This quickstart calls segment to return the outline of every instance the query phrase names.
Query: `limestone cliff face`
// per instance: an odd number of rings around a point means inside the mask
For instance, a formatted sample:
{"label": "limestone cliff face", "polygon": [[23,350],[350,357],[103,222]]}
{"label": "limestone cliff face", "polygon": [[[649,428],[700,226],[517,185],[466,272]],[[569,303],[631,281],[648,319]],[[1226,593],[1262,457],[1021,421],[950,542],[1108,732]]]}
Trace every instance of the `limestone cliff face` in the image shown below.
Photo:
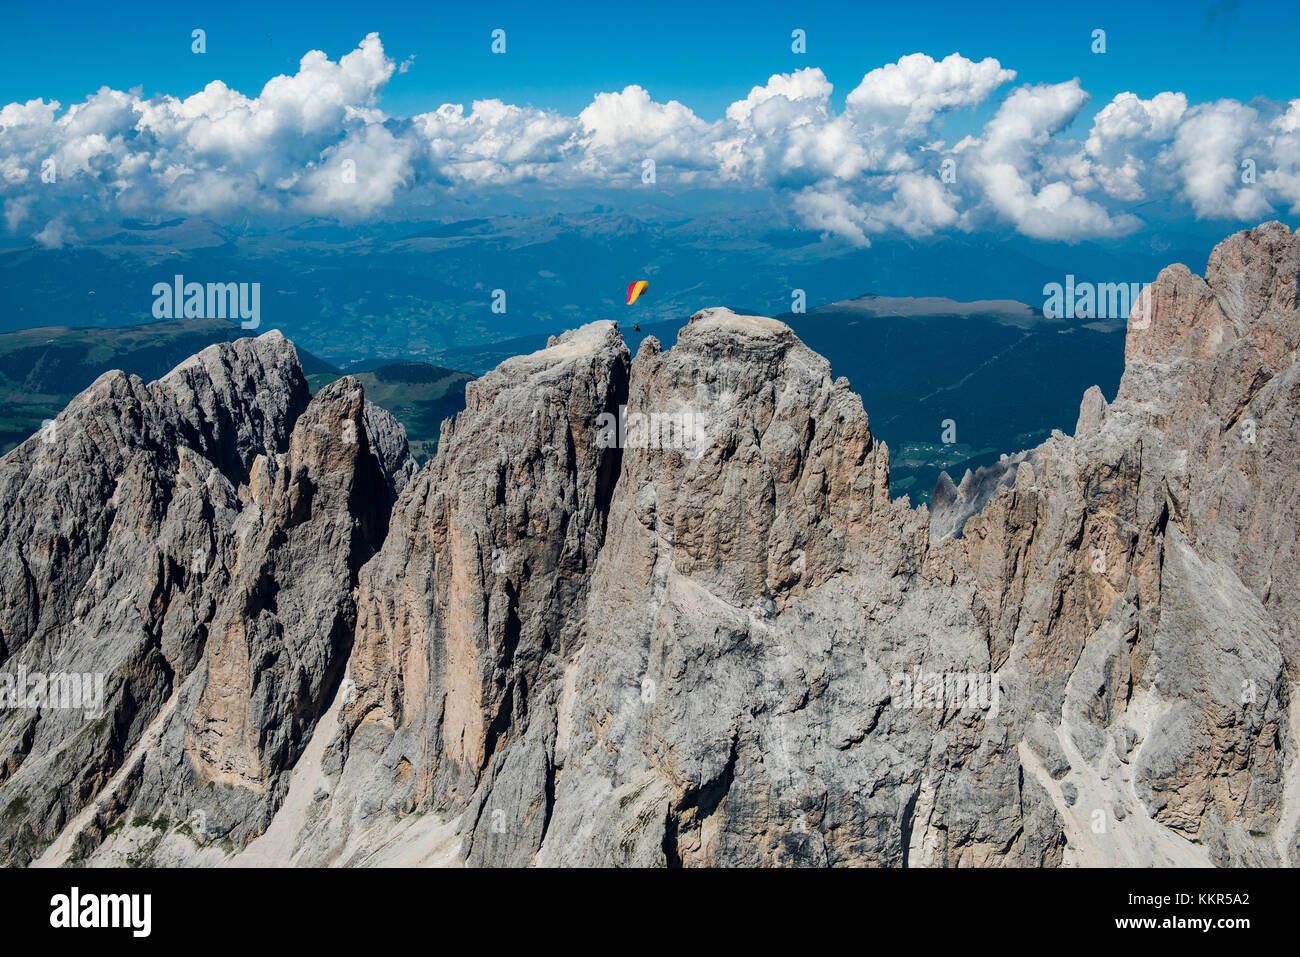
{"label": "limestone cliff face", "polygon": [[1079,864],[1297,864],[1300,782],[1295,711],[1300,426],[1296,421],[1300,240],[1271,223],[1221,243],[1202,280],[1180,265],[1164,270],[1129,327],[1124,378],[1113,402],[1089,389],[1075,430],[955,482],[942,477],[930,510],[889,498],[889,457],[855,394],[781,322],[712,308],[696,314],[667,353],[651,338],[631,360],[614,323],[592,322],[470,384],[466,411],[445,427],[436,459],[416,474],[399,427],[345,378],[310,400],[290,345],[276,334],[208,350],[152,386],[110,373],[70,405],[52,443],[33,438],[0,464],[1,670],[107,672],[104,717],[26,707],[0,712],[0,854],[9,863],[143,860],[162,863],[1001,866]]}
{"label": "limestone cliff face", "polygon": [[[1293,797],[1284,797],[1284,775],[1295,747],[1287,709],[1296,676],[1297,483],[1291,465],[1299,439],[1294,418],[1300,321],[1296,298],[1300,244],[1278,223],[1226,239],[1212,254],[1205,281],[1177,265],[1164,270],[1152,287],[1150,316],[1130,323],[1122,385],[1110,406],[1096,389],[1085,395],[1074,438],[1057,435],[1035,451],[1003,464],[1007,479],[963,529],[959,562],[972,570],[987,608],[996,664],[1020,678],[1030,707],[1076,755],[1072,776],[1096,795],[1110,793],[1109,809],[1126,816],[1135,810],[1187,838],[1199,838],[1216,863],[1291,861],[1296,841]],[[1081,801],[1062,815],[1081,836],[1093,807]],[[1124,852],[1122,836],[1087,837],[1109,858]]]}
{"label": "limestone cliff face", "polygon": [[359,570],[385,540],[393,481],[370,446],[365,421],[381,412],[366,407],[361,384],[345,377],[321,390],[297,420],[284,454],[259,457],[254,464],[237,563],[216,607],[200,666],[179,691],[176,707],[161,730],[158,760],[143,769],[141,795],[162,817],[184,821],[195,815],[204,834],[242,842],[265,829],[288,788],[288,776],[340,682],[352,644],[357,618],[354,590]]}
{"label": "limestone cliff face", "polygon": [[[24,864],[75,823],[77,854],[91,848],[129,802],[135,815],[184,822],[195,791],[210,782],[237,783],[229,792],[274,790],[275,775],[292,765],[350,650],[354,618],[348,581],[385,535],[389,503],[388,480],[368,445],[360,386],[346,378],[311,401],[293,346],[274,331],[256,339],[210,347],[153,384],[108,372],[69,405],[53,425],[0,460],[0,557],[5,579],[0,636],[0,672],[13,678],[22,668],[32,700],[1,710],[0,844],[5,860]],[[103,698],[74,707],[36,690],[41,683],[67,675],[103,681]],[[221,835],[238,829],[213,806],[206,814]],[[403,437],[388,463],[395,473],[409,468]],[[256,814],[241,827],[265,827]],[[364,414],[392,422],[381,409]]]}

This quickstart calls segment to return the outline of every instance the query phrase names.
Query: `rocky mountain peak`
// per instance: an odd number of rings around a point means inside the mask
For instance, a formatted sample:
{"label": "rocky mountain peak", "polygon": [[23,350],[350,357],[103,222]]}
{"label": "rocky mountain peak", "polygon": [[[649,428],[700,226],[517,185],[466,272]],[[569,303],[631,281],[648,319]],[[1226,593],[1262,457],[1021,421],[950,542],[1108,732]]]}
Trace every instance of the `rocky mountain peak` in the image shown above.
{"label": "rocky mountain peak", "polygon": [[310,397],[292,345],[277,333],[208,348],[153,384],[109,372],[67,406],[51,440],[35,436],[0,461],[0,669],[105,675],[102,709],[12,708],[0,712],[0,851],[6,862],[387,864],[824,865],[1296,864],[1296,606],[1300,511],[1295,484],[1299,239],[1273,222],[1223,241],[1201,279],[1181,265],[1164,269],[1128,323],[1125,373],[1114,400],[1088,389],[1074,430],[955,480],[944,474],[928,509],[889,496],[889,449],[872,433],[860,398],[782,322],[711,307],[693,315],[670,350],[648,337],[633,360],[614,321],[590,322],[468,384],[466,410],[444,426],[436,458],[416,472],[400,426],[346,377]]}

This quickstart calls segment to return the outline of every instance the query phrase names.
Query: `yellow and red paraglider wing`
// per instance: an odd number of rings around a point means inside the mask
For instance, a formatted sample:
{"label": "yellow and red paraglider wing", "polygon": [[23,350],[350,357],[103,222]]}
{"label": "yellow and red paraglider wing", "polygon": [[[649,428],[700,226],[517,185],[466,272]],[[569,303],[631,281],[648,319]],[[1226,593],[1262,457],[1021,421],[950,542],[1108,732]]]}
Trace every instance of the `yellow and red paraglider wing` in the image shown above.
{"label": "yellow and red paraglider wing", "polygon": [[648,287],[648,282],[644,280],[638,280],[629,284],[628,291],[627,304],[632,305],[636,300]]}

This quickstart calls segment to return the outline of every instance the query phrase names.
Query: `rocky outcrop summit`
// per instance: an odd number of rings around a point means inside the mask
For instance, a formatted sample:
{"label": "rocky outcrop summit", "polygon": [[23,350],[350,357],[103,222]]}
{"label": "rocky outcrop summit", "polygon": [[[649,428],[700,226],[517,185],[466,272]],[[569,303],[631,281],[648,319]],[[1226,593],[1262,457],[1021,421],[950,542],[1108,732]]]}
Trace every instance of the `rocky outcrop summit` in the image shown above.
{"label": "rocky outcrop summit", "polygon": [[931,509],[889,496],[889,456],[855,393],[781,322],[710,308],[694,315],[669,352],[650,337],[631,358],[614,322],[591,322],[469,384],[465,411],[444,426],[437,456],[417,473],[400,426],[345,377],[311,398],[292,346],[277,333],[209,348],[153,384],[113,372],[98,379],[47,429],[0,460],[0,674],[105,676],[102,703],[78,709],[39,693],[0,711],[0,857],[8,864],[880,865],[884,866],[1293,865],[1300,861],[1300,765],[1297,451],[1300,239],[1273,222],[1223,241],[1202,278],[1172,265],[1152,284],[1150,317],[1129,323],[1124,380],[1110,403],[1096,387],[1083,395],[1077,429],[936,489]]}

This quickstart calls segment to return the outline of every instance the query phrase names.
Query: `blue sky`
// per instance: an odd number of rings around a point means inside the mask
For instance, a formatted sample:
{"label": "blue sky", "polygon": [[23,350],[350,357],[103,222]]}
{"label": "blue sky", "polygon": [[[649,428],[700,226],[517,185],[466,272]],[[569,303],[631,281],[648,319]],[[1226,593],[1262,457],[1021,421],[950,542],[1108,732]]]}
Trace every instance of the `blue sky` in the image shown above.
{"label": "blue sky", "polygon": [[[693,191],[767,196],[800,227],[869,245],[874,235],[998,231],[1067,242],[1134,234],[1152,223],[1209,220],[1232,227],[1300,213],[1300,88],[1293,58],[1300,3],[1148,4],[796,3],[494,4],[468,10],[460,4],[253,4],[240,1],[188,11],[175,4],[68,5],[57,20],[32,5],[11,11],[0,49],[0,202],[5,232],[52,247],[76,242],[90,221],[201,215],[228,221],[323,217],[355,222],[512,199],[543,205],[596,190],[631,208]],[[506,31],[506,55],[490,50],[495,28]],[[195,28],[206,31],[206,53],[190,51]],[[791,50],[795,29],[806,32],[806,53]],[[1095,30],[1105,31],[1105,53],[1093,52]]]}
{"label": "blue sky", "polygon": [[[124,90],[140,85],[145,95],[192,93],[214,78],[252,96],[276,73],[292,73],[305,50],[322,49],[334,59],[352,49],[368,32],[379,32],[394,60],[417,57],[410,71],[394,78],[380,100],[387,112],[407,116],[441,104],[490,97],[573,113],[584,107],[595,93],[640,83],[658,100],[679,99],[709,121],[770,74],[819,65],[842,97],[868,70],[909,53],[995,57],[1024,83],[1078,78],[1097,101],[1127,90],[1145,98],[1164,90],[1179,90],[1198,103],[1223,97],[1287,99],[1296,95],[1295,39],[1300,33],[1300,4],[1251,2],[1202,4],[1113,2],[1020,4],[955,2],[869,3],[649,3],[569,2],[549,11],[550,4],[294,2],[206,4],[196,13],[170,2],[112,3],[73,0],[54,11],[40,4],[11,5],[0,42],[0,103],[43,97],[73,103],[105,84]],[[490,55],[489,32],[498,26],[507,30],[508,55]],[[796,26],[808,32],[808,54],[791,54],[789,34]],[[208,53],[191,54],[189,35],[196,26],[208,31]],[[1090,53],[1090,34],[1095,27],[1107,30],[1107,54]]]}

